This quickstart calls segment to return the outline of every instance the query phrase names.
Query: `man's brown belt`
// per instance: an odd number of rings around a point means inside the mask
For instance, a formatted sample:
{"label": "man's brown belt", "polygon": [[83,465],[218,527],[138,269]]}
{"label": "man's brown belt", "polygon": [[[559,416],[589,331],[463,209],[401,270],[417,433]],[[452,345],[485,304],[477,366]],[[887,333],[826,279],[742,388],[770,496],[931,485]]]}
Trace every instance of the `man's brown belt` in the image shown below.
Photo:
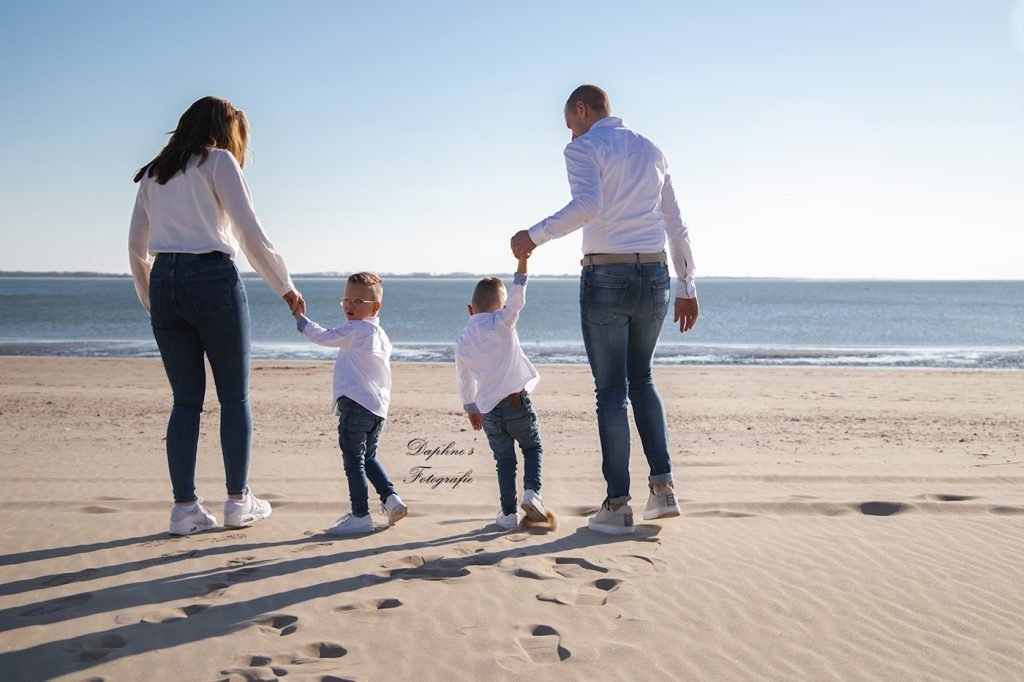
{"label": "man's brown belt", "polygon": [[641,264],[646,263],[667,262],[667,254],[663,251],[658,253],[650,254],[631,253],[627,254],[587,254],[581,260],[581,265],[595,265],[631,263],[636,263]]}

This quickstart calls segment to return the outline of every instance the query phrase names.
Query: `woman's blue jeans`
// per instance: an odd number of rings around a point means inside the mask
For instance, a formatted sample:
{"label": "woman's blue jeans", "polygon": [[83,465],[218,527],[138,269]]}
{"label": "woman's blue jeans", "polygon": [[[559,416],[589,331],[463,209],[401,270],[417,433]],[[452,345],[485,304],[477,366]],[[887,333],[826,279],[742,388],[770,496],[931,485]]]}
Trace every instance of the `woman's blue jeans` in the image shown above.
{"label": "woman's blue jeans", "polygon": [[231,258],[220,251],[204,254],[162,253],[157,255],[150,277],[150,312],[153,331],[173,394],[173,406],[167,428],[166,451],[175,502],[196,501],[195,474],[200,422],[206,387],[204,356],[209,359],[221,408],[220,437],[228,495],[242,494],[246,491],[252,436],[252,424],[248,391],[250,349],[248,308],[244,285]]}
{"label": "woman's blue jeans", "polygon": [[358,517],[366,516],[369,512],[368,491],[367,479],[372,484],[382,503],[392,494],[396,492],[391,480],[376,456],[379,438],[385,419],[371,412],[357,402],[343,395],[338,399],[339,421],[338,430],[344,468],[347,477],[352,514]]}
{"label": "woman's blue jeans", "polygon": [[629,502],[629,481],[630,433],[627,412],[627,398],[632,405],[634,418],[649,466],[651,483],[662,483],[672,480],[666,421],[663,403],[654,383],[652,373],[652,358],[670,302],[670,277],[666,263],[585,265],[581,273],[580,304],[583,339],[596,387],[597,416],[602,455],[602,470],[607,486],[607,502],[614,504]]}

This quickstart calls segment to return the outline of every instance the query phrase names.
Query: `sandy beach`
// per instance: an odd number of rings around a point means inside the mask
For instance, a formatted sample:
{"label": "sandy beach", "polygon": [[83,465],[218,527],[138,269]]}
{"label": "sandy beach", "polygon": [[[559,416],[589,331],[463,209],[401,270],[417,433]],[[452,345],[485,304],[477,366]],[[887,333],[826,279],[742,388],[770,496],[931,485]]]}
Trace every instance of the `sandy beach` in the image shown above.
{"label": "sandy beach", "polygon": [[[334,419],[329,412],[330,363],[257,362],[250,386],[256,430],[250,486],[274,505],[273,517],[251,528],[174,538],[166,534],[171,495],[162,442],[171,395],[158,360],[0,358],[0,440],[4,475],[0,482],[0,679],[215,680],[607,679],[734,680],[912,679],[1011,680],[1024,678],[1024,409],[1024,373],[899,370],[655,367],[655,375],[668,408],[676,482],[683,504],[680,518],[644,523],[646,465],[636,436],[631,471],[638,532],[622,539],[591,533],[584,525],[604,496],[589,370],[582,366],[544,366],[535,399],[544,447],[544,499],[560,520],[551,534],[497,531],[497,483],[487,441],[461,414],[452,365],[395,364],[393,404],[379,454],[412,512],[396,526],[353,539],[333,539],[322,531],[349,508]],[[218,441],[218,411],[211,379],[200,447],[198,490],[219,519],[224,492]]]}

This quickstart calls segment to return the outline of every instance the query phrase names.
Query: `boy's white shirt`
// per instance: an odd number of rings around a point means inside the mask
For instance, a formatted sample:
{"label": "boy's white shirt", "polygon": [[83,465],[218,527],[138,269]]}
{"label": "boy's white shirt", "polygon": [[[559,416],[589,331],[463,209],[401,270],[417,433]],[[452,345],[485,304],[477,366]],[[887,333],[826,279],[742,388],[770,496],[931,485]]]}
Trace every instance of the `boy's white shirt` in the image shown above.
{"label": "boy's white shirt", "polygon": [[455,349],[456,368],[463,407],[467,413],[489,413],[504,397],[523,390],[532,391],[540,379],[539,374],[521,348],[516,328],[520,310],[524,307],[527,275],[516,273],[513,285],[509,288],[505,307],[495,312],[473,314],[457,339]]}
{"label": "boy's white shirt", "polygon": [[324,328],[304,315],[297,322],[298,329],[309,340],[320,345],[338,348],[333,377],[333,414],[339,414],[338,401],[340,397],[345,396],[358,403],[377,416],[386,418],[390,401],[391,385],[390,357],[392,348],[389,338],[380,326],[379,318],[375,316],[364,320],[351,320],[340,326],[330,329]]}

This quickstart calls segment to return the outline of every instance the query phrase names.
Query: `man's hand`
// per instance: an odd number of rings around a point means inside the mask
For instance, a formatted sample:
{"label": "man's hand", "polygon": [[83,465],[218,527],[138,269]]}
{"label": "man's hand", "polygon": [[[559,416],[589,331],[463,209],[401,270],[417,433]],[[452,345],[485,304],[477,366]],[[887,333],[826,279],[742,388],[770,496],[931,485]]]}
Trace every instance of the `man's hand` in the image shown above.
{"label": "man's hand", "polygon": [[282,297],[289,307],[291,314],[297,318],[306,313],[306,305],[301,293],[296,290],[293,290],[288,292]]}
{"label": "man's hand", "polygon": [[483,427],[482,414],[478,413],[467,413],[470,422],[474,430],[481,431]]}
{"label": "man's hand", "polygon": [[517,258],[528,258],[537,245],[531,240],[528,230],[521,230],[511,237],[511,247],[513,255]]}
{"label": "man's hand", "polygon": [[680,328],[680,332],[684,333],[693,328],[699,315],[699,307],[697,298],[690,299],[682,298],[676,298],[673,322],[679,322]]}

